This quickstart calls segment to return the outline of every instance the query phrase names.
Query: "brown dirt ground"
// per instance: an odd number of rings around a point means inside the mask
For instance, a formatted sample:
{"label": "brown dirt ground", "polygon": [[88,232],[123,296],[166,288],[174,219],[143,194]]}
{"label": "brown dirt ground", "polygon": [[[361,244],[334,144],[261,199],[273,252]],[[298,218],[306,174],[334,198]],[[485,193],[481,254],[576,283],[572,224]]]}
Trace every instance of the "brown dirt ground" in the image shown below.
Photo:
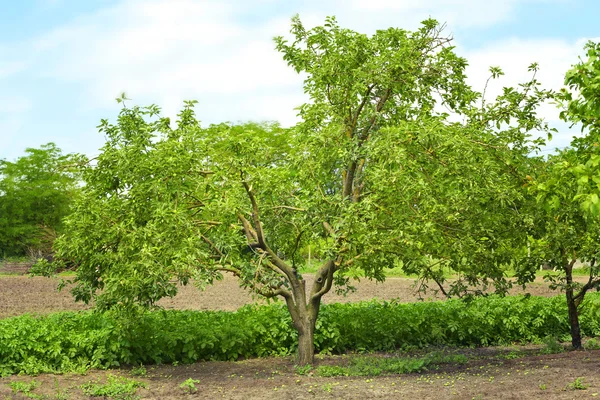
{"label": "brown dirt ground", "polygon": [[[509,349],[492,349],[464,350],[472,359],[465,365],[445,365],[437,369],[418,374],[391,375],[376,377],[322,377],[295,374],[292,358],[278,358],[256,359],[234,362],[206,362],[180,366],[148,366],[146,376],[132,376],[131,371],[126,369],[107,371],[91,371],[84,375],[67,374],[63,375],[42,375],[34,378],[18,376],[0,379],[0,396],[6,399],[23,399],[28,397],[11,392],[10,383],[15,381],[29,383],[34,379],[41,384],[32,393],[46,399],[66,398],[75,400],[88,398],[79,386],[96,381],[105,382],[108,374],[132,378],[146,384],[147,388],[138,390],[137,394],[143,399],[289,399],[317,399],[324,398],[347,399],[560,399],[594,399],[600,392],[600,350],[569,352],[551,355],[531,355],[525,358],[507,359],[500,356],[507,353]],[[318,364],[343,363],[348,356],[334,357],[321,357]],[[189,379],[197,380],[195,393],[188,393],[179,385]],[[579,377],[586,389],[578,390],[567,387]]]}
{"label": "brown dirt ground", "polygon": [[[247,360],[236,362],[203,362],[190,365],[147,366],[147,376],[134,378],[147,384],[147,389],[139,389],[138,394],[142,399],[172,399],[187,398],[210,399],[301,399],[324,398],[353,399],[576,399],[600,397],[600,350],[561,353],[553,355],[531,355],[523,358],[511,359],[498,356],[514,349],[483,348],[460,350],[473,358],[465,365],[444,365],[437,370],[424,373],[375,377],[333,377],[303,376],[295,374],[293,358],[271,358]],[[64,310],[77,310],[85,307],[74,303],[67,289],[61,293],[54,291],[59,280],[38,277],[0,276],[0,318],[28,312],[42,314]],[[33,379],[42,384],[31,393],[45,399],[88,399],[81,389],[80,385],[100,379],[103,383],[109,374],[132,377],[130,371],[125,368],[111,371],[90,371],[84,375],[71,374],[59,375],[46,374],[35,377],[14,376],[0,379],[0,398],[9,399],[34,398],[13,393],[9,385],[14,381],[29,382]],[[235,279],[227,277],[202,293],[193,286],[183,288],[175,298],[164,300],[161,304],[167,308],[202,310],[207,309],[233,310],[254,300],[237,286]],[[390,300],[413,301],[417,299],[411,279],[391,278],[381,284],[363,280],[358,285],[358,291],[344,298],[328,293],[325,302],[354,301],[376,298]],[[541,281],[529,287],[528,292],[537,295],[551,295],[559,293],[548,290],[547,285]],[[186,393],[179,385],[189,378],[198,380],[196,393]],[[318,364],[343,364],[348,356],[330,357],[318,357]],[[577,378],[583,378],[586,390],[573,390],[566,387]]]}
{"label": "brown dirt ground", "polygon": [[[28,313],[44,314],[60,311],[86,309],[85,305],[74,302],[67,288],[58,294],[56,288],[60,279],[11,275],[0,276],[0,318]],[[205,291],[201,291],[192,285],[180,288],[179,292],[174,298],[164,299],[159,303],[167,309],[209,310],[235,310],[244,305],[255,301],[248,293],[239,287],[235,278],[226,275],[223,280],[208,287]],[[326,295],[323,299],[324,303],[343,302],[352,302],[376,298],[383,300],[389,300],[396,299],[402,302],[412,302],[418,299],[414,286],[414,280],[405,278],[389,278],[383,283],[378,283],[364,279],[355,285],[359,290],[346,296],[339,296],[332,292]],[[559,291],[551,291],[543,280],[539,279],[525,290],[533,295],[557,295]],[[308,282],[313,278],[308,275],[304,275]],[[523,293],[518,289],[514,289],[512,293]],[[584,280],[584,276],[576,278]]]}

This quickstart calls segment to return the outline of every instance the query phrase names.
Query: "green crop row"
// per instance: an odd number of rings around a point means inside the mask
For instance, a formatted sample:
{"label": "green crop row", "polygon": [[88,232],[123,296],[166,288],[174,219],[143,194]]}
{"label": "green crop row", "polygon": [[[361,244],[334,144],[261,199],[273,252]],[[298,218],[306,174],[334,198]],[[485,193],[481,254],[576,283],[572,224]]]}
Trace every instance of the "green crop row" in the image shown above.
{"label": "green crop row", "polygon": [[[235,312],[205,311],[155,311],[143,313],[133,320],[115,313],[67,312],[38,317],[27,315],[0,320],[0,374],[62,372],[92,368],[106,368],[127,364],[143,364],[178,362],[189,363],[201,360],[235,360],[241,358],[291,354],[296,350],[297,336],[285,307],[277,303],[266,306],[246,306]],[[433,345],[464,346],[494,345],[521,342],[539,342],[549,335],[567,340],[569,332],[566,305],[563,296],[550,298],[516,296],[503,298],[491,296],[467,302],[457,300],[404,304],[392,302],[370,302],[324,305],[319,316],[315,337],[316,350],[323,353],[342,353],[348,351],[386,351],[403,348]],[[587,336],[600,336],[600,320],[585,310],[581,316],[582,333]],[[593,293],[587,301],[600,301],[600,294]]]}

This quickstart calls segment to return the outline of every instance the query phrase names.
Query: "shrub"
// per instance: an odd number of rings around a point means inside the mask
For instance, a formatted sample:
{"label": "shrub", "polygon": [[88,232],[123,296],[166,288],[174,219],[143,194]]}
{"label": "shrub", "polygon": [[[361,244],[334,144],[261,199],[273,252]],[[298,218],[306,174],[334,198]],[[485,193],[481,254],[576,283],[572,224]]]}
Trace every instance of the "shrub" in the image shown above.
{"label": "shrub", "polygon": [[[140,314],[134,321],[114,312],[63,312],[40,317],[26,315],[0,320],[0,375],[77,371],[88,368],[107,368],[128,364],[132,365],[176,362],[191,363],[202,360],[234,360],[242,358],[292,354],[297,348],[297,335],[285,306],[277,303],[267,306],[246,306],[235,312],[213,311],[153,311]],[[566,304],[563,296],[549,298],[517,296],[504,298],[492,296],[466,302],[457,300],[403,304],[394,302],[368,302],[324,305],[316,326],[315,346],[322,353],[343,353],[349,351],[385,351],[423,347],[433,345],[460,346],[505,345],[517,342],[540,343],[549,336],[564,340],[569,338]],[[600,320],[584,308],[581,317],[582,334],[593,337],[600,334]],[[594,292],[586,302],[600,297]]]}

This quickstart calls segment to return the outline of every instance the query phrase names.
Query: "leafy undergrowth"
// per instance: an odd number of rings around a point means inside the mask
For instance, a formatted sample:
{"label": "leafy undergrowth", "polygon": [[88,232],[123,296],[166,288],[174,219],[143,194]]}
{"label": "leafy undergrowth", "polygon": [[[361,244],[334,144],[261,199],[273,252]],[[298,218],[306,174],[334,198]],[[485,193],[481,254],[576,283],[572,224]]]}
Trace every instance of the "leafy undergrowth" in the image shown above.
{"label": "leafy undergrowth", "polygon": [[[273,355],[288,355],[296,350],[297,336],[285,307],[278,303],[267,306],[246,306],[235,312],[211,311],[156,311],[139,314],[135,320],[116,313],[68,312],[39,317],[28,315],[0,320],[0,374],[4,376],[17,373],[34,374],[49,372],[76,372],[94,368],[108,368],[123,365],[155,364],[176,362],[191,363],[202,360],[232,360]],[[341,354],[347,352],[371,352],[423,348],[429,346],[446,346],[457,347],[503,345],[514,343],[540,343],[549,336],[564,340],[568,338],[569,330],[565,300],[562,296],[552,298],[519,296],[502,298],[491,296],[466,302],[458,300],[418,303],[370,302],[324,305],[321,311],[315,336],[315,346],[322,354]],[[591,337],[600,335],[600,320],[590,312],[581,314],[582,334]],[[600,294],[591,294],[588,301],[598,301]]]}

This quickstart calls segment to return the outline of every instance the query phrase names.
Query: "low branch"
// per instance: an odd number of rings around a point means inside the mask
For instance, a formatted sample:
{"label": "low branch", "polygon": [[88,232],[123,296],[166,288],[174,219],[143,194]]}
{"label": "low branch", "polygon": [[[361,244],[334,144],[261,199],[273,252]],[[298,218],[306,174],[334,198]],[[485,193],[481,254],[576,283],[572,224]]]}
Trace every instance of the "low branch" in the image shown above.
{"label": "low branch", "polygon": [[595,258],[591,260],[590,268],[590,272],[588,281],[581,289],[578,294],[573,297],[576,306],[578,307],[581,303],[587,291],[600,284],[600,280],[594,280],[594,276],[593,271],[595,263]]}

